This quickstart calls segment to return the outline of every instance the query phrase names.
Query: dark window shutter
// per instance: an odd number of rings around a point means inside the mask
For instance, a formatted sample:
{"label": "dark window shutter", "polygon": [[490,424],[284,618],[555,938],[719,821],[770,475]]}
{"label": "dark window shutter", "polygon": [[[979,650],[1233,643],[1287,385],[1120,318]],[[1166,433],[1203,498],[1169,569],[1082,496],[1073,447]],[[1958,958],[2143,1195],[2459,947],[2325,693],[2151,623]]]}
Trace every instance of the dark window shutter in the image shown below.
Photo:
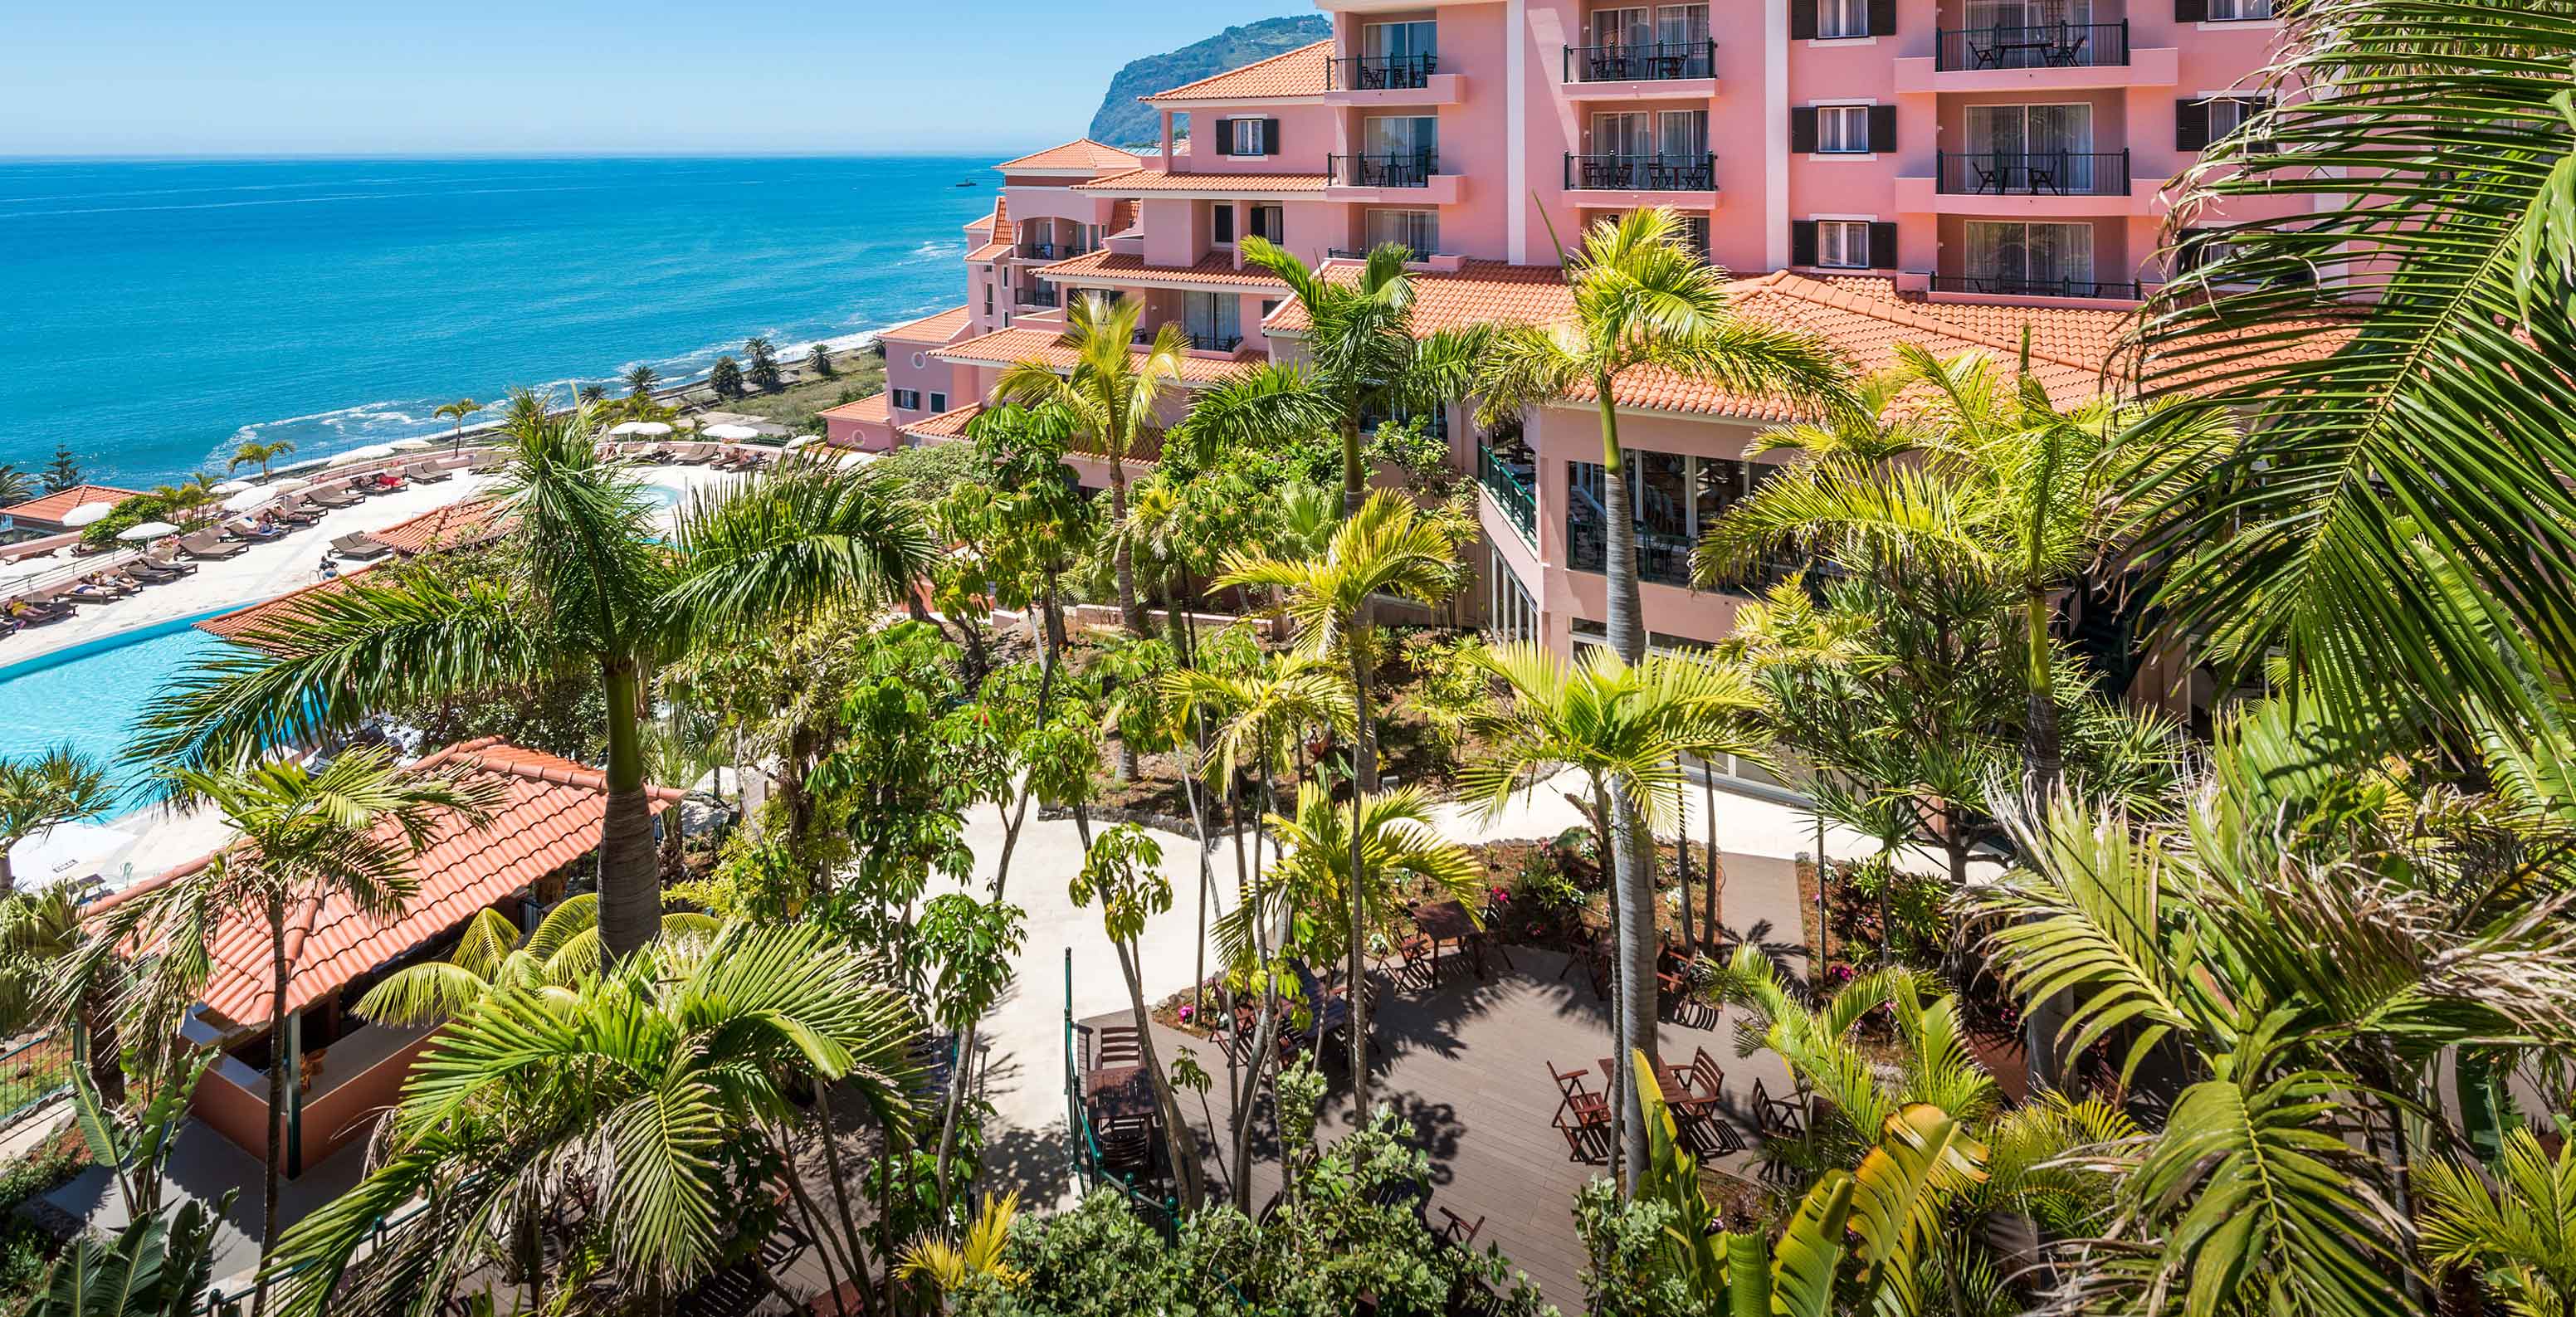
{"label": "dark window shutter", "polygon": [[1264,155],[1275,156],[1281,154],[1280,139],[1280,122],[1276,117],[1263,120]]}
{"label": "dark window shutter", "polygon": [[1790,0],[1790,36],[1794,39],[1812,39],[1816,37],[1818,25],[1818,11],[1817,0]]}
{"label": "dark window shutter", "polygon": [[1897,11],[1896,0],[1869,0],[1868,9],[1869,34],[1873,36],[1894,35],[1897,31]]}
{"label": "dark window shutter", "polygon": [[1869,225],[1869,263],[1872,268],[1888,269],[1898,265],[1897,226],[1894,222],[1874,222]]}
{"label": "dark window shutter", "polygon": [[1235,240],[1234,222],[1235,210],[1232,204],[1217,204],[1212,207],[1212,242],[1230,242]]}
{"label": "dark window shutter", "polygon": [[1215,150],[1218,155],[1233,155],[1234,140],[1233,120],[1219,118],[1215,123]]}
{"label": "dark window shutter", "polygon": [[1792,255],[1791,264],[1795,266],[1813,266],[1817,263],[1818,251],[1818,227],[1815,221],[1792,221]]}
{"label": "dark window shutter", "polygon": [[2198,100],[2177,100],[2176,105],[2176,147],[2178,151],[2199,152],[2209,144],[2208,103]]}
{"label": "dark window shutter", "polygon": [[1873,152],[1893,152],[1897,149],[1896,120],[1897,107],[1893,105],[1870,106],[1868,120],[1869,150]]}
{"label": "dark window shutter", "polygon": [[1814,107],[1791,107],[1790,150],[1794,153],[1814,153],[1818,148],[1818,110]]}
{"label": "dark window shutter", "polygon": [[2177,22],[2199,22],[2207,20],[2208,10],[2207,0],[2175,0],[2174,17]]}

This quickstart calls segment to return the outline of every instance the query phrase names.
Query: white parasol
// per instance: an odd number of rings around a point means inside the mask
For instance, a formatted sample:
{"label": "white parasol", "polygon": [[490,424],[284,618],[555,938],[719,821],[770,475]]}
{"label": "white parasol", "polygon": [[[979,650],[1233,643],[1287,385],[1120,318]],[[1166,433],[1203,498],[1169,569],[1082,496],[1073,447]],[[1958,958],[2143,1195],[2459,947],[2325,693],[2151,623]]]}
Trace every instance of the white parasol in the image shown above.
{"label": "white parasol", "polygon": [[210,487],[210,493],[222,495],[233,495],[256,487],[253,482],[235,479],[218,483]]}
{"label": "white parasol", "polygon": [[74,528],[87,526],[104,518],[113,511],[114,502],[102,500],[80,504],[69,511],[62,519],[61,524]]}
{"label": "white parasol", "polygon": [[404,452],[413,452],[429,450],[435,447],[434,443],[426,439],[414,438],[395,440],[385,446],[389,449]]}
{"label": "white parasol", "polygon": [[117,537],[120,541],[135,542],[147,541],[176,533],[179,528],[169,523],[155,520],[139,523],[118,533]]}
{"label": "white parasol", "polygon": [[255,486],[235,493],[222,504],[227,512],[246,512],[270,502],[279,497],[279,489]]}
{"label": "white parasol", "polygon": [[330,466],[342,466],[386,458],[395,455],[392,446],[379,444],[360,447],[338,455],[330,459]]}
{"label": "white parasol", "polygon": [[748,441],[760,437],[760,432],[751,426],[736,424],[720,424],[704,428],[705,437],[728,442]]}

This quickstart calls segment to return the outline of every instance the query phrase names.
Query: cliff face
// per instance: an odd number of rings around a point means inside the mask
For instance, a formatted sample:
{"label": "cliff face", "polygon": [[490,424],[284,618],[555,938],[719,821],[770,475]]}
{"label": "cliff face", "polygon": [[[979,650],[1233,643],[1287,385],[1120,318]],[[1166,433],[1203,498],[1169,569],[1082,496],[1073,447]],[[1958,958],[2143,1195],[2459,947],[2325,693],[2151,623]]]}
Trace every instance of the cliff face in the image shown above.
{"label": "cliff face", "polygon": [[1131,61],[1114,77],[1087,134],[1095,140],[1116,145],[1151,145],[1160,140],[1157,113],[1136,98],[1214,75],[1327,38],[1331,33],[1330,18],[1319,13],[1267,19],[1239,26],[1171,52]]}

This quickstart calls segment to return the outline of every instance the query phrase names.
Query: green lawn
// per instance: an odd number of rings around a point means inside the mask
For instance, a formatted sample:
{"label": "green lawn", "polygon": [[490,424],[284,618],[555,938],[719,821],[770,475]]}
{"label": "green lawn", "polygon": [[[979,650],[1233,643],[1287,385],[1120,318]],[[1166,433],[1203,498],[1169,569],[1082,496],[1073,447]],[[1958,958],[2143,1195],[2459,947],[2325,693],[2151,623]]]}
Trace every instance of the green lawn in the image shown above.
{"label": "green lawn", "polygon": [[813,416],[822,410],[878,392],[884,387],[885,366],[873,348],[853,350],[836,358],[834,377],[805,380],[803,359],[782,362],[788,378],[781,390],[771,393],[753,392],[732,400],[718,400],[703,386],[690,389],[685,397],[690,410],[719,410],[754,415],[786,425],[797,433],[820,433],[823,427]]}

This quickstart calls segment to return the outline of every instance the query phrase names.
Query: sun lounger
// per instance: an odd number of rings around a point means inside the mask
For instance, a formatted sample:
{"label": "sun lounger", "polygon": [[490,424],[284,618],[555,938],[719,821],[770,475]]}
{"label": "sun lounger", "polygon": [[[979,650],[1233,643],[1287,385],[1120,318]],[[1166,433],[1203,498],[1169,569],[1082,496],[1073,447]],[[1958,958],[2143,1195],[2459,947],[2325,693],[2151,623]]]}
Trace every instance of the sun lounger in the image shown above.
{"label": "sun lounger", "polygon": [[264,527],[255,522],[244,519],[235,519],[222,526],[225,533],[241,539],[257,542],[272,541],[283,537],[287,532],[283,527]]}
{"label": "sun lounger", "polygon": [[149,564],[156,569],[186,575],[194,574],[198,569],[194,563],[183,560],[173,551],[165,555],[163,550],[156,548],[147,553],[141,561]]}
{"label": "sun lounger", "polygon": [[160,583],[179,579],[186,573],[180,569],[145,558],[136,560],[128,564],[124,570],[136,579],[148,583]]}
{"label": "sun lounger", "polygon": [[303,496],[309,501],[327,508],[344,508],[353,506],[362,501],[364,496],[348,489],[316,488],[304,492]]}
{"label": "sun lounger", "polygon": [[705,465],[710,459],[712,451],[701,445],[699,446],[686,446],[673,450],[673,461],[680,464],[693,465]]}
{"label": "sun lounger", "polygon": [[454,472],[433,460],[420,462],[408,468],[405,474],[413,481],[424,483],[438,483],[452,479]]}
{"label": "sun lounger", "polygon": [[408,481],[395,471],[380,471],[365,481],[368,492],[381,493],[396,492],[408,488]]}
{"label": "sun lounger", "polygon": [[245,544],[224,542],[212,532],[199,532],[180,539],[180,549],[192,557],[215,559],[226,559],[236,556],[245,550]]}
{"label": "sun lounger", "polygon": [[305,503],[300,499],[291,498],[271,507],[271,511],[276,518],[294,525],[307,526],[315,524],[323,514],[320,510]]}
{"label": "sun lounger", "polygon": [[341,556],[363,560],[379,557],[391,551],[390,546],[366,533],[352,533],[333,540],[330,546],[332,552]]}
{"label": "sun lounger", "polygon": [[67,619],[75,614],[74,606],[58,599],[22,599],[13,606],[10,615],[23,625],[38,626]]}

